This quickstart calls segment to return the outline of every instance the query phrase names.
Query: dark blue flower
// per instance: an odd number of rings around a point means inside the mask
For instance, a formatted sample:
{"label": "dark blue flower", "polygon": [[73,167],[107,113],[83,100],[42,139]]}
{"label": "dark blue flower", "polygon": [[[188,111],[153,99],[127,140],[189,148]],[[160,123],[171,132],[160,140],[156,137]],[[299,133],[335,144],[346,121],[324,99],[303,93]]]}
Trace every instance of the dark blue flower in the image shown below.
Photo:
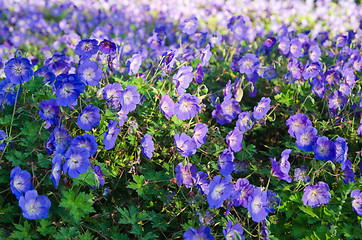
{"label": "dark blue flower", "polygon": [[6,145],[6,141],[5,140],[7,137],[6,133],[4,132],[6,131],[0,130],[0,151],[4,150],[4,149]]}
{"label": "dark blue flower", "polygon": [[81,82],[79,75],[73,74],[68,75],[64,74],[60,74],[62,75],[58,76],[56,83],[55,81],[56,93],[57,101],[60,106],[69,106],[69,105],[74,103],[80,95],[85,89],[85,85]]}
{"label": "dark blue flower", "polygon": [[315,143],[317,139],[317,136],[318,130],[311,126],[307,126],[307,127],[299,129],[296,134],[296,144],[298,148],[304,151],[309,152],[313,150],[313,148],[312,148]]}
{"label": "dark blue flower", "polygon": [[81,80],[85,85],[96,86],[98,85],[100,80],[101,80],[103,75],[103,71],[102,70],[98,68],[98,64],[95,62],[90,60],[86,60],[78,66],[77,72],[80,76]]}
{"label": "dark blue flower", "polygon": [[219,159],[218,164],[219,170],[222,175],[226,176],[232,173],[234,169],[234,161],[233,163],[234,157],[233,152],[228,149],[224,149],[223,153],[219,156]]}
{"label": "dark blue flower", "polygon": [[54,99],[48,99],[50,100],[45,100],[40,102],[39,105],[41,109],[41,110],[38,112],[42,120],[48,121],[52,124],[56,123],[58,119],[59,107],[57,101]]}
{"label": "dark blue flower", "polygon": [[93,55],[97,53],[99,49],[98,41],[94,39],[83,39],[83,40],[79,42],[75,49],[75,53],[80,56],[82,57],[89,58]]}
{"label": "dark blue flower", "polygon": [[59,181],[61,176],[62,162],[62,155],[60,154],[55,154],[53,158],[52,157],[52,162],[53,166],[52,167],[52,171],[50,175],[50,179],[52,179],[54,187],[57,189],[58,184],[59,186]]}
{"label": "dark blue flower", "polygon": [[74,138],[71,142],[71,147],[74,147],[80,149],[80,148],[84,148],[88,151],[90,156],[94,156],[94,155],[97,151],[97,146],[96,139],[93,135],[87,134],[83,134],[85,135],[79,135]]}
{"label": "dark blue flower", "polygon": [[334,142],[328,139],[328,138],[324,136],[320,137],[320,135],[317,139],[317,140],[313,146],[313,151],[315,154],[315,158],[318,160],[329,160],[331,161],[335,159],[336,157],[336,148]]}

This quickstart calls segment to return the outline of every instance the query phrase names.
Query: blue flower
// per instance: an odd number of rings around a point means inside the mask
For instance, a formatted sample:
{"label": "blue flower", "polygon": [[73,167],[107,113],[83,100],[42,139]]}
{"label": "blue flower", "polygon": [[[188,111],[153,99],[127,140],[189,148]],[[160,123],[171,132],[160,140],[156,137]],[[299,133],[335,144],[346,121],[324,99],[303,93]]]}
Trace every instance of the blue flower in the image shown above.
{"label": "blue flower", "polygon": [[253,120],[251,118],[251,113],[249,112],[243,112],[238,115],[238,118],[236,122],[236,125],[242,133],[246,132],[246,131],[251,129],[253,125]]}
{"label": "blue flower", "polygon": [[183,157],[187,157],[196,153],[196,150],[197,146],[194,140],[185,133],[182,133],[181,135],[177,133],[175,133],[174,138],[175,144],[179,152]]}
{"label": "blue flower", "polygon": [[251,74],[255,71],[256,71],[259,65],[259,60],[255,55],[251,53],[246,53],[245,56],[238,61],[239,69],[240,73]]}
{"label": "blue flower", "polygon": [[322,137],[318,137],[317,140],[313,146],[313,151],[315,154],[315,158],[318,160],[328,160],[333,161],[336,157],[336,148],[334,142],[328,139],[328,138],[324,136]]}
{"label": "blue flower", "polygon": [[362,192],[358,189],[356,189],[351,192],[352,203],[352,207],[354,211],[356,211],[359,216],[362,216]]}
{"label": "blue flower", "polygon": [[57,77],[57,81],[55,82],[56,92],[57,101],[60,106],[68,106],[76,101],[80,94],[81,93],[85,90],[85,86],[81,81],[79,75],[73,74],[68,75],[64,74],[61,74],[61,75]]}
{"label": "blue flower", "polygon": [[231,148],[235,153],[239,152],[242,148],[243,132],[240,131],[238,127],[235,127],[233,131],[229,132],[229,133],[226,137],[226,141],[228,145],[228,148]]}
{"label": "blue flower", "polygon": [[12,192],[16,197],[18,200],[25,193],[30,190],[34,188],[33,187],[31,180],[31,176],[29,172],[25,170],[20,170],[22,169],[18,166],[17,166],[11,171],[10,176],[10,188]]}
{"label": "blue flower", "polygon": [[97,151],[97,146],[96,139],[93,135],[87,134],[83,134],[85,135],[79,135],[74,138],[71,142],[71,147],[74,147],[80,149],[80,148],[84,148],[88,151],[90,156],[93,156]]}
{"label": "blue flower", "polygon": [[87,172],[88,167],[90,166],[90,162],[88,158],[90,157],[89,152],[89,151],[84,148],[79,149],[74,147],[70,147],[67,151],[64,156],[65,156],[66,160],[63,166],[63,169],[64,173],[68,173],[70,177],[75,178],[79,177],[80,174],[83,173]]}
{"label": "blue flower", "polygon": [[169,95],[166,94],[162,96],[161,101],[159,107],[160,110],[168,120],[170,118],[174,115],[174,103],[172,99],[171,99]]}
{"label": "blue flower", "polygon": [[230,182],[231,180],[231,175],[226,176],[223,180],[219,175],[216,175],[211,181],[209,187],[209,192],[207,196],[207,200],[209,205],[209,208],[216,208],[216,209],[221,207],[224,201],[230,198],[234,187],[233,186]]}
{"label": "blue flower", "polygon": [[304,205],[308,205],[313,208],[313,207],[322,205],[323,204],[327,204],[331,198],[331,193],[329,193],[329,186],[325,183],[320,181],[315,185],[309,185],[304,189],[304,193],[302,198],[303,202]]}
{"label": "blue flower", "polygon": [[93,167],[92,168],[94,172],[96,183],[96,185],[94,186],[90,186],[91,189],[100,188],[102,188],[105,182],[101,168],[99,165],[97,165]]}
{"label": "blue flower", "polygon": [[234,190],[232,194],[232,199],[231,201],[234,206],[241,206],[245,208],[247,208],[248,204],[248,199],[250,195],[251,197],[254,191],[254,186],[250,184],[249,183],[248,179],[244,178],[239,178],[236,182],[234,186]]}
{"label": "blue flower", "polygon": [[126,90],[123,91],[120,99],[121,103],[122,109],[124,108],[129,112],[135,110],[136,106],[136,105],[140,103],[140,95],[137,91],[137,87],[133,85],[127,85]]}
{"label": "blue flower", "polygon": [[257,120],[261,120],[267,113],[270,109],[270,104],[271,100],[268,96],[267,98],[263,97],[262,98],[259,102],[257,106],[254,107],[253,117]]}
{"label": "blue flower", "polygon": [[49,214],[49,209],[51,205],[51,203],[47,196],[42,195],[38,196],[37,190],[30,190],[25,193],[25,196],[21,196],[19,200],[19,207],[22,209],[24,217],[31,220],[36,219],[46,218]]}
{"label": "blue flower", "polygon": [[200,189],[202,193],[207,195],[209,192],[209,184],[210,182],[208,178],[207,180],[208,175],[207,173],[200,171],[198,172],[197,173],[195,179],[195,185]]}
{"label": "blue flower", "polygon": [[214,236],[211,235],[211,231],[209,227],[205,226],[203,226],[198,229],[197,230],[191,227],[190,228],[189,230],[185,232],[183,236],[184,240],[214,240]]}
{"label": "blue flower", "polygon": [[80,76],[81,80],[85,85],[96,86],[98,85],[100,80],[101,80],[103,75],[103,71],[102,70],[98,68],[98,64],[95,62],[90,60],[86,60],[78,66],[77,72]]}
{"label": "blue flower", "polygon": [[267,192],[264,191],[263,192],[259,186],[258,188],[256,188],[251,196],[249,196],[248,201],[248,210],[251,215],[253,221],[255,222],[259,222],[265,219],[267,216],[270,210],[268,206]]}
{"label": "blue flower", "polygon": [[184,184],[186,188],[190,188],[194,185],[196,181],[195,176],[196,178],[196,166],[191,164],[187,164],[184,166],[182,162],[175,167],[176,177],[175,175],[178,184],[180,185]]}
{"label": "blue flower", "polygon": [[93,55],[97,53],[99,49],[98,41],[94,39],[83,39],[83,40],[79,42],[75,49],[75,53],[80,56],[82,57],[89,58]]}
{"label": "blue flower", "polygon": [[187,34],[190,35],[195,33],[199,25],[198,19],[194,16],[192,16],[186,19],[182,22],[181,23],[179,27],[182,32]]}
{"label": "blue flower", "polygon": [[173,77],[173,81],[176,85],[177,92],[181,95],[184,94],[184,93],[189,86],[189,85],[192,81],[194,77],[193,68],[190,66],[181,66],[178,70],[178,71]]}
{"label": "blue flower", "polygon": [[226,229],[223,229],[223,233],[225,237],[225,240],[229,240],[240,239],[245,240],[245,238],[243,235],[243,228],[242,228],[240,223],[237,223],[233,225],[231,220],[229,220],[227,224],[227,225]]}
{"label": "blue flower", "polygon": [[304,182],[305,183],[309,182],[311,179],[311,177],[306,174],[308,174],[308,170],[303,166],[300,168],[296,168],[294,171],[294,179],[295,181],[299,181],[299,180]]}
{"label": "blue flower", "polygon": [[219,170],[222,175],[226,176],[232,173],[234,169],[234,161],[233,163],[234,157],[233,152],[228,149],[224,149],[223,153],[219,156],[219,159],[218,164]]}
{"label": "blue flower", "polygon": [[134,54],[131,58],[127,60],[126,65],[126,66],[128,69],[128,75],[138,74],[137,73],[142,63],[142,56],[139,54]]}
{"label": "blue flower", "polygon": [[52,157],[52,162],[53,166],[52,167],[52,171],[50,177],[50,179],[52,179],[54,187],[57,189],[57,187],[59,184],[59,182],[61,174],[62,156],[61,154],[55,154],[53,158]]}
{"label": "blue flower", "polygon": [[0,151],[4,150],[4,149],[6,145],[6,141],[5,140],[7,137],[6,133],[4,132],[6,131],[0,130]]}
{"label": "blue flower", "polygon": [[117,118],[116,120],[110,121],[110,123],[108,125],[108,129],[104,134],[103,142],[106,150],[112,149],[115,145],[116,140],[118,135],[121,130],[121,129],[117,127]]}
{"label": "blue flower", "polygon": [[8,77],[13,84],[21,84],[25,82],[27,82],[31,80],[34,73],[33,69],[32,71],[32,66],[30,62],[27,58],[23,58],[17,57],[19,58],[13,58],[8,61],[4,69],[5,76]]}
{"label": "blue flower", "polygon": [[100,122],[101,118],[101,116],[99,112],[100,110],[97,106],[87,105],[83,110],[81,114],[78,117],[77,121],[77,125],[82,129],[86,131],[89,131],[93,129],[91,128],[98,126]]}
{"label": "blue flower", "polygon": [[193,137],[192,137],[195,142],[197,146],[197,148],[199,148],[204,144],[205,144],[206,139],[206,135],[208,131],[207,125],[203,123],[199,123],[195,125],[194,129],[194,133]]}
{"label": "blue flower", "polygon": [[299,129],[296,134],[296,144],[299,149],[304,151],[309,152],[313,150],[313,148],[312,148],[315,143],[317,139],[317,136],[318,130],[311,126],[307,126],[307,127]]}
{"label": "blue flower", "polygon": [[200,105],[199,107],[200,100],[195,96],[191,96],[189,93],[185,93],[187,94],[182,95],[179,100],[174,106],[174,110],[176,115],[178,119],[183,120],[187,120],[191,118],[196,116],[200,110]]}
{"label": "blue flower", "polygon": [[45,100],[40,102],[39,105],[41,109],[39,112],[40,118],[46,121],[48,121],[52,124],[56,123],[58,119],[59,107],[57,101],[54,99],[48,99],[50,100]]}
{"label": "blue flower", "polygon": [[122,86],[118,83],[114,83],[112,84],[108,84],[104,87],[103,92],[103,97],[107,102],[108,107],[114,110],[119,110],[119,109],[121,105],[122,90]]}
{"label": "blue flower", "polygon": [[286,120],[286,125],[289,127],[288,132],[292,137],[296,137],[296,133],[300,130],[298,129],[303,129],[309,126],[312,126],[312,122],[308,119],[308,116],[302,113],[297,113],[294,115],[289,117],[287,121]]}
{"label": "blue flower", "polygon": [[148,134],[145,134],[141,141],[141,148],[144,155],[145,156],[150,159],[152,158],[154,149],[154,143],[152,139],[152,136]]}

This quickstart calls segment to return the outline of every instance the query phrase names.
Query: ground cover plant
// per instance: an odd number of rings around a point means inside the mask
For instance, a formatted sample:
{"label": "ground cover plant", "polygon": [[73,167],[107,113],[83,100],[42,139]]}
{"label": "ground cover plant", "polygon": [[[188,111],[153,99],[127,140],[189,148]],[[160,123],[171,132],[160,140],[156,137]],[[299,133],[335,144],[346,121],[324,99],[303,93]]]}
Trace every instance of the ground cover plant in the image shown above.
{"label": "ground cover plant", "polygon": [[353,1],[198,1],[188,2],[156,0],[135,2],[105,1],[0,1],[0,239],[299,239],[360,239],[362,235],[362,174],[361,169],[362,127],[361,66],[362,6]]}

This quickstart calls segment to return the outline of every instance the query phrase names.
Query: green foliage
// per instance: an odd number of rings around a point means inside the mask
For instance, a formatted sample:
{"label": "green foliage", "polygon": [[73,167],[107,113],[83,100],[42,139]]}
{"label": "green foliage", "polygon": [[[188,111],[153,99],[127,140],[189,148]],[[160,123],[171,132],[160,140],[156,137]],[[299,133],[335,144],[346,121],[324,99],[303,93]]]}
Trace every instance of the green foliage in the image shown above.
{"label": "green foliage", "polygon": [[74,219],[77,223],[78,222],[84,217],[90,213],[94,212],[94,208],[92,206],[92,200],[91,195],[87,194],[83,192],[79,192],[77,195],[73,190],[69,189],[70,190],[63,192],[63,197],[59,205],[61,207],[65,208],[65,210],[69,211],[71,215]]}

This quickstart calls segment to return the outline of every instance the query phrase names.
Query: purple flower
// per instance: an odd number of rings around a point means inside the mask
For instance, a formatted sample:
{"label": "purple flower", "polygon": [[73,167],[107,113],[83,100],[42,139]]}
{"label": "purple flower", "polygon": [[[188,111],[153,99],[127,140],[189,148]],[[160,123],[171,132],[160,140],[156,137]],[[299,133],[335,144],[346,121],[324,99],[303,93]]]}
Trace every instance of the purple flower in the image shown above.
{"label": "purple flower", "polygon": [[260,187],[259,187],[254,190],[252,195],[248,197],[248,210],[251,215],[253,221],[255,222],[259,222],[265,219],[267,216],[269,212],[267,193],[268,192],[262,191]]}
{"label": "purple flower", "polygon": [[270,104],[271,100],[268,96],[267,98],[263,97],[262,98],[259,102],[257,106],[254,107],[254,111],[253,115],[254,119],[259,120],[261,120],[267,113],[270,109]]}
{"label": "purple flower", "polygon": [[75,49],[75,53],[80,56],[82,57],[89,58],[93,55],[97,53],[99,49],[98,41],[94,39],[83,39],[83,40],[79,42]]}
{"label": "purple flower", "polygon": [[51,203],[47,196],[42,195],[38,196],[37,190],[30,190],[25,193],[25,196],[21,196],[19,200],[19,207],[22,209],[24,218],[32,220],[37,219],[46,218],[49,214],[49,209],[51,205]]}
{"label": "purple flower", "polygon": [[96,184],[95,186],[90,186],[91,189],[100,188],[102,188],[105,182],[101,168],[99,165],[97,165],[93,167],[92,168],[94,172]]}
{"label": "purple flower", "polygon": [[311,79],[313,80],[310,83],[311,87],[312,85],[312,90],[314,94],[315,94],[319,97],[323,98],[324,94],[325,94],[326,88],[325,80],[323,79],[318,78],[318,76]]}
{"label": "purple flower", "polygon": [[197,20],[196,16],[192,16],[186,19],[182,22],[181,23],[179,27],[182,32],[186,34],[190,35],[195,33],[199,25],[198,18]]}
{"label": "purple flower", "polygon": [[152,158],[154,150],[154,143],[152,139],[152,136],[148,134],[145,134],[141,141],[141,146],[142,152],[144,155],[146,157],[150,159]]}
{"label": "purple flower", "polygon": [[108,129],[104,134],[103,142],[106,150],[112,149],[115,145],[116,140],[118,135],[121,130],[120,128],[117,128],[117,118],[116,120],[110,121],[110,123],[108,125]]}
{"label": "purple flower", "polygon": [[240,129],[240,131],[244,133],[245,132],[251,129],[253,125],[253,121],[251,119],[251,113],[249,112],[243,112],[239,114],[238,119],[236,122],[236,126]]}
{"label": "purple flower", "polygon": [[224,149],[223,153],[219,156],[219,159],[218,164],[219,170],[222,175],[226,176],[232,173],[234,168],[234,162],[233,164],[234,157],[233,152],[228,149]]}
{"label": "purple flower", "polygon": [[55,82],[56,92],[57,101],[60,106],[68,106],[76,101],[80,94],[81,93],[85,90],[85,86],[81,81],[79,75],[73,74],[68,75],[64,74],[62,74],[57,77],[57,81]]}
{"label": "purple flower", "polygon": [[237,128],[239,127],[235,127],[233,131],[229,132],[229,133],[226,137],[226,141],[228,145],[228,147],[232,149],[236,153],[240,151],[242,148],[243,132],[242,132]]}
{"label": "purple flower", "polygon": [[337,91],[334,91],[333,96],[330,96],[328,106],[331,109],[337,109],[335,110],[341,109],[347,104],[348,100],[348,98],[344,96],[341,92]]}
{"label": "purple flower", "polygon": [[191,188],[194,184],[197,181],[195,180],[196,174],[196,166],[191,164],[187,164],[185,167],[182,162],[178,164],[175,169],[176,175],[176,179],[179,185],[180,185],[184,184],[186,188]]}
{"label": "purple flower", "polygon": [[256,55],[249,53],[248,52],[245,56],[238,61],[239,69],[240,73],[251,74],[255,71],[256,71],[259,65],[259,60],[256,56]]}
{"label": "purple flower", "polygon": [[354,211],[356,211],[359,216],[362,216],[362,192],[358,189],[356,189],[351,192],[351,198],[353,198],[352,203],[352,207]]}
{"label": "purple flower", "polygon": [[328,139],[328,138],[324,136],[322,137],[318,137],[316,142],[313,146],[313,151],[315,154],[315,158],[318,160],[329,160],[331,161],[335,159],[336,157],[336,148],[334,142]]}
{"label": "purple flower", "polygon": [[200,105],[199,107],[200,100],[195,96],[193,96],[188,93],[182,95],[177,103],[175,103],[174,108],[175,113],[178,119],[183,120],[187,120],[191,118],[196,116],[200,110]]}
{"label": "purple flower", "polygon": [[227,115],[224,114],[220,104],[217,104],[215,107],[215,108],[212,113],[212,115],[216,120],[219,124],[223,125],[227,123],[229,123],[233,120],[231,116]]}
{"label": "purple flower", "polygon": [[196,150],[197,146],[194,140],[185,133],[182,133],[181,136],[177,133],[175,133],[174,138],[176,147],[181,155],[184,157],[187,157],[196,153]]}
{"label": "purple flower", "polygon": [[112,84],[108,84],[104,87],[103,92],[103,97],[107,102],[108,107],[114,110],[118,110],[120,108],[121,104],[122,90],[122,86],[118,83],[114,83]]}
{"label": "purple flower", "polygon": [[87,134],[83,134],[85,135],[80,135],[75,137],[71,142],[71,147],[74,147],[80,149],[80,148],[84,148],[88,151],[90,156],[94,156],[94,155],[97,151],[97,146],[96,139],[93,135]]}
{"label": "purple flower", "polygon": [[66,173],[68,172],[69,176],[73,178],[78,178],[81,173],[85,173],[90,165],[90,162],[88,158],[90,157],[89,152],[89,151],[84,148],[80,148],[80,149],[74,147],[70,147],[64,156],[66,160],[63,166],[63,172]]}
{"label": "purple flower", "polygon": [[320,181],[316,184],[318,185],[309,185],[304,189],[304,193],[302,199],[303,199],[303,203],[305,206],[308,205],[313,208],[313,207],[322,205],[323,204],[327,204],[331,198],[331,194],[329,192],[329,186],[325,183]]}
{"label": "purple flower", "polygon": [[134,54],[131,58],[127,60],[126,65],[126,66],[128,69],[128,75],[130,75],[137,74],[142,63],[142,55],[140,54]]}
{"label": "purple flower", "polygon": [[62,159],[62,155],[60,154],[55,154],[53,158],[52,157],[52,162],[53,166],[52,167],[52,171],[50,175],[50,179],[52,179],[54,187],[57,189],[58,184],[59,186],[59,182],[61,175],[61,171]]}
{"label": "purple flower", "polygon": [[242,19],[238,19],[233,25],[231,30],[232,30],[234,37],[240,41],[247,40],[248,36],[248,27],[246,25],[244,20]]}
{"label": "purple flower", "polygon": [[189,230],[185,232],[183,236],[184,240],[214,240],[214,236],[211,235],[211,231],[210,228],[206,226],[203,226],[198,229],[197,230],[191,227],[190,228]]}
{"label": "purple flower", "polygon": [[308,126],[304,128],[300,128],[295,135],[297,140],[296,139],[296,144],[299,149],[303,151],[309,152],[313,150],[313,148],[312,148],[315,143],[317,139],[317,136],[318,130],[311,126]]}
{"label": "purple flower", "polygon": [[313,62],[319,61],[319,59],[322,53],[321,50],[317,44],[314,45],[309,48],[309,59]]}
{"label": "purple flower", "polygon": [[33,69],[32,71],[32,66],[30,62],[27,58],[23,58],[17,57],[19,58],[13,58],[8,61],[4,69],[5,76],[8,77],[13,84],[21,84],[25,82],[27,82],[31,80],[34,73]]}
{"label": "purple flower", "polygon": [[173,77],[173,81],[176,85],[176,88],[179,94],[180,95],[184,94],[185,90],[190,86],[188,85],[192,82],[194,75],[193,70],[191,66],[181,66],[178,70],[178,71]]}
{"label": "purple flower", "polygon": [[193,139],[196,144],[197,148],[199,148],[204,144],[205,144],[206,139],[206,135],[208,131],[207,125],[203,123],[197,123],[194,128],[194,132]]}
{"label": "purple flower", "polygon": [[309,61],[307,61],[307,62],[302,73],[303,78],[306,80],[310,78],[316,77],[323,69],[323,65],[320,61],[314,62],[313,62],[309,64]]}
{"label": "purple flower", "polygon": [[212,52],[210,50],[210,46],[208,43],[205,48],[201,51],[201,62],[202,60],[201,65],[203,66],[207,66],[212,55]]}
{"label": "purple flower", "polygon": [[41,110],[38,112],[42,120],[48,121],[52,124],[56,123],[58,119],[59,107],[57,101],[54,99],[48,99],[50,100],[45,100],[40,102],[39,105],[41,109]]}
{"label": "purple flower", "polygon": [[284,170],[282,166],[282,162],[280,162],[279,166],[278,163],[276,162],[276,158],[270,158],[272,166],[272,175],[276,177],[289,183],[293,182],[292,181],[291,177],[288,174],[289,170],[287,171]]}
{"label": "purple flower", "polygon": [[271,64],[269,67],[268,65],[268,67],[264,69],[263,75],[267,80],[271,80],[277,77],[278,73],[277,72]]}
{"label": "purple flower", "polygon": [[201,84],[203,81],[204,73],[203,68],[201,64],[202,63],[198,63],[196,69],[196,71],[194,75],[194,78],[197,84]]}
{"label": "purple flower", "polygon": [[311,179],[311,177],[306,174],[308,174],[308,170],[303,166],[300,168],[296,168],[294,172],[294,178],[296,181],[300,181],[299,180],[304,182],[305,183],[309,182]]}
{"label": "purple flower", "polygon": [[296,137],[296,133],[301,129],[305,128],[309,126],[312,126],[312,122],[308,119],[308,116],[302,113],[296,113],[296,114],[288,118],[288,119],[286,122],[287,127],[289,127],[288,132],[292,137]]}
{"label": "purple flower", "polygon": [[82,129],[86,131],[89,131],[93,129],[91,128],[98,126],[100,122],[101,118],[101,116],[99,113],[100,109],[98,107],[90,105],[87,105],[83,110],[81,114],[78,117],[77,121],[77,125]]}
{"label": "purple flower", "polygon": [[17,166],[11,171],[10,176],[10,188],[12,192],[16,197],[18,200],[25,193],[30,190],[34,188],[33,187],[31,180],[31,176],[29,172],[25,170],[20,170],[22,169],[18,166]]}
{"label": "purple flower", "polygon": [[232,221],[230,219],[227,224],[227,225],[226,229],[223,229],[223,233],[225,237],[225,240],[227,240],[240,239],[245,240],[245,238],[243,235],[243,228],[242,228],[240,223],[235,223],[237,224],[232,225]]}
{"label": "purple flower", "polygon": [[254,186],[250,184],[249,183],[248,179],[244,178],[239,178],[236,182],[234,188],[234,190],[232,194],[232,198],[231,202],[232,202],[234,206],[241,206],[245,208],[249,207],[248,206],[248,199],[250,195],[251,197],[254,191]]}
{"label": "purple flower", "polygon": [[99,44],[99,49],[102,53],[106,54],[110,54],[111,55],[115,53],[116,53],[117,47],[115,43],[105,39]]}
{"label": "purple flower", "polygon": [[200,171],[198,172],[197,173],[195,179],[195,185],[200,189],[202,193],[207,195],[209,192],[209,185],[210,181],[209,181],[207,173]]}
{"label": "purple flower", "polygon": [[344,47],[347,43],[348,42],[348,38],[345,36],[341,35],[337,35],[335,38],[335,42],[337,47],[340,48]]}
{"label": "purple flower", "polygon": [[120,100],[121,102],[122,108],[124,108],[130,112],[136,109],[136,105],[140,103],[140,95],[137,91],[137,87],[134,85],[127,85],[126,90],[125,89],[122,93],[122,96]]}
{"label": "purple flower", "polygon": [[291,55],[295,58],[298,58],[303,56],[303,54],[301,50],[302,49],[302,45],[301,41],[297,38],[295,38],[291,40],[290,45],[290,51]]}
{"label": "purple flower", "polygon": [[211,181],[209,187],[209,194],[207,195],[207,199],[209,206],[209,208],[220,208],[225,200],[229,199],[233,190],[233,185],[229,182],[231,181],[231,177],[230,175],[226,176],[223,180],[219,175],[216,175]]}
{"label": "purple flower", "polygon": [[[10,105],[14,105],[17,93],[17,92],[14,87],[15,87],[15,84],[12,83],[9,78],[6,77],[4,80],[0,81],[0,106],[3,104]],[[21,91],[21,87],[19,90],[18,99]]]}
{"label": "purple flower", "polygon": [[288,69],[291,73],[293,78],[297,80],[299,80],[301,78],[302,74],[302,69],[303,65],[302,64],[298,59],[294,58],[293,58],[289,61],[288,65]]}
{"label": "purple flower", "polygon": [[85,85],[96,86],[98,85],[100,80],[101,80],[103,75],[103,71],[102,70],[98,68],[98,64],[96,62],[89,60],[87,60],[78,66],[77,72],[80,76],[81,80]]}
{"label": "purple flower", "polygon": [[287,55],[289,53],[290,43],[290,42],[289,38],[285,37],[282,37],[279,41],[278,48],[281,53],[285,55]]}
{"label": "purple flower", "polygon": [[239,103],[233,98],[231,98],[227,100],[224,100],[221,104],[222,113],[223,115],[228,117],[228,119],[232,121],[234,119],[241,113],[241,109]]}
{"label": "purple flower", "polygon": [[129,113],[128,110],[124,110],[127,108],[122,108],[117,112],[117,116],[118,126],[121,127],[122,127],[127,120],[128,120],[128,116],[127,114]]}
{"label": "purple flower", "polygon": [[203,217],[199,211],[196,211],[196,213],[199,219],[200,224],[205,225],[213,225],[214,223],[213,218],[217,215],[211,211],[207,210],[204,215]]}
{"label": "purple flower", "polygon": [[161,101],[159,107],[160,110],[168,120],[170,118],[174,115],[174,103],[170,96],[166,94],[162,96]]}

